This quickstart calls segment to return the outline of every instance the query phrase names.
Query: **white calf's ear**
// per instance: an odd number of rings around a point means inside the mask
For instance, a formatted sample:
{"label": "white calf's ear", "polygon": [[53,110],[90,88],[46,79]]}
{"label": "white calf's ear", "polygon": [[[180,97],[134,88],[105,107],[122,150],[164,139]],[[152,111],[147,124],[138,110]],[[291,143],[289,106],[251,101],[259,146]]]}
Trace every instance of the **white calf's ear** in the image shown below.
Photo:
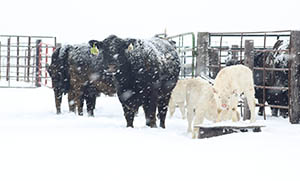
{"label": "white calf's ear", "polygon": [[233,93],[234,96],[238,96],[237,89],[234,89],[232,93]]}
{"label": "white calf's ear", "polygon": [[131,42],[128,47],[128,51],[132,51],[133,50],[133,46]]}
{"label": "white calf's ear", "polygon": [[213,89],[213,93],[216,94],[217,94],[217,90],[215,88],[211,88]]}

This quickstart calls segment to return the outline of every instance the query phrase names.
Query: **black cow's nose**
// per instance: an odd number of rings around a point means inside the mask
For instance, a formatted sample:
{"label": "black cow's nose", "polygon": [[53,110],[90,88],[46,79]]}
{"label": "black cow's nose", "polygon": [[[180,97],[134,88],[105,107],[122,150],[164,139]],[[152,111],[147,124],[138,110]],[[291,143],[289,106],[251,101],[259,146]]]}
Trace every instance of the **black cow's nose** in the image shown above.
{"label": "black cow's nose", "polygon": [[117,66],[114,64],[109,64],[108,66],[108,70],[106,71],[113,73],[117,71]]}

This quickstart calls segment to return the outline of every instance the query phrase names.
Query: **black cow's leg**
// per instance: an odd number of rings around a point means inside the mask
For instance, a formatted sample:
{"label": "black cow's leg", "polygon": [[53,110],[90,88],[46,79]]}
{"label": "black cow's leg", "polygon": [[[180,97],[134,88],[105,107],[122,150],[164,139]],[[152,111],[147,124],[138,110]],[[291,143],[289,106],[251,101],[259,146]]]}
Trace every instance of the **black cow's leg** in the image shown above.
{"label": "black cow's leg", "polygon": [[271,108],[272,112],[272,116],[278,117],[278,108]]}
{"label": "black cow's leg", "polygon": [[[258,115],[261,116],[262,116],[264,111],[264,107],[263,106],[259,106],[259,108]],[[263,104],[264,103],[262,98],[259,98],[258,101],[259,104]]]}
{"label": "black cow's leg", "polygon": [[[286,91],[282,93],[280,103],[279,105],[284,106],[288,106],[288,91]],[[282,118],[287,118],[288,116],[288,109],[280,109],[280,116],[284,117]]]}
{"label": "black cow's leg", "polygon": [[62,95],[61,91],[57,90],[54,90],[55,100],[55,102],[57,114],[60,114],[61,113],[61,109]]}
{"label": "black cow's leg", "polygon": [[126,119],[127,123],[127,127],[132,127],[132,128],[134,127],[133,124],[134,117],[135,113],[135,111],[128,109],[126,105],[122,105],[124,113],[124,115]]}
{"label": "black cow's leg", "polygon": [[288,110],[286,109],[280,109],[280,116],[284,117],[282,118],[287,118],[288,116]]}
{"label": "black cow's leg", "polygon": [[165,121],[168,108],[168,104],[170,99],[170,94],[166,94],[168,95],[165,95],[159,99],[158,104],[158,116],[160,120],[160,127],[165,128]]}
{"label": "black cow's leg", "polygon": [[149,103],[145,104],[144,103],[143,107],[145,114],[146,121],[146,125],[152,128],[156,128],[157,127],[156,122],[156,116],[155,118],[156,110],[156,104],[152,103],[147,104]]}
{"label": "black cow's leg", "polygon": [[84,97],[82,94],[78,99],[78,115],[81,116],[83,115],[83,109],[84,101]]}
{"label": "black cow's leg", "polygon": [[75,97],[73,91],[69,91],[68,96],[68,100],[69,110],[70,112],[74,112],[75,114],[75,106],[76,108],[75,101]]}
{"label": "black cow's leg", "polygon": [[89,96],[86,101],[87,106],[88,116],[94,116],[94,112],[96,99],[96,96]]}
{"label": "black cow's leg", "polygon": [[[259,99],[258,100],[259,105],[260,104],[263,104],[264,103],[263,100],[263,90],[258,88],[255,88],[255,98]],[[259,108],[258,115],[260,116],[264,115],[263,114],[264,109],[263,106],[259,106]]]}

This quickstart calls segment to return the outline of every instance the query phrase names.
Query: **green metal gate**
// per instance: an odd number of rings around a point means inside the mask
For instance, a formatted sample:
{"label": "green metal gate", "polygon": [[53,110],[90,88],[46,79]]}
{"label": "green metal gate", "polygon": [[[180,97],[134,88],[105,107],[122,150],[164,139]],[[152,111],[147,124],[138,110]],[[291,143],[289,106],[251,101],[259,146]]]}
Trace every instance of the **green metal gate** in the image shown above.
{"label": "green metal gate", "polygon": [[188,32],[190,33],[185,33],[173,36],[166,37],[166,39],[171,40],[176,42],[176,48],[179,54],[181,65],[180,78],[193,77],[195,76],[195,67],[196,67],[195,63],[196,51],[195,40],[195,36],[193,32]]}

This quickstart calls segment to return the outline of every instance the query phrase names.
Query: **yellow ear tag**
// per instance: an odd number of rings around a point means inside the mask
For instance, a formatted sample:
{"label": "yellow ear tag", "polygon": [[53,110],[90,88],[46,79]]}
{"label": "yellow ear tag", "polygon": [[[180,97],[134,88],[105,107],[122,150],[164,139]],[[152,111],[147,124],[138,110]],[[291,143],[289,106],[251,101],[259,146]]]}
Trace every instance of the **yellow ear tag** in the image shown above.
{"label": "yellow ear tag", "polygon": [[90,50],[91,52],[91,54],[96,55],[100,54],[99,53],[99,51],[95,45],[94,43],[93,46]]}
{"label": "yellow ear tag", "polygon": [[134,48],[132,44],[131,43],[128,47],[128,51],[132,51],[133,49]]}

